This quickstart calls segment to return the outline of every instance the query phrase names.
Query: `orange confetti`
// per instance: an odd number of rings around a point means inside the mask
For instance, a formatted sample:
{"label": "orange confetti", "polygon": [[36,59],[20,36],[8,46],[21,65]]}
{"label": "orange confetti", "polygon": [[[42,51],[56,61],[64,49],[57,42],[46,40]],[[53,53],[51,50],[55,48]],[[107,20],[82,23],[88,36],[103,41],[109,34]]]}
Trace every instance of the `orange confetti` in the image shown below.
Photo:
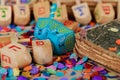
{"label": "orange confetti", "polygon": [[24,71],[28,71],[32,69],[32,66],[26,66],[24,69]]}
{"label": "orange confetti", "polygon": [[95,23],[94,22],[90,22],[90,24],[93,28],[95,25]]}
{"label": "orange confetti", "polygon": [[116,42],[117,45],[120,45],[120,39],[117,39]]}
{"label": "orange confetti", "polygon": [[108,50],[113,51],[113,52],[117,51],[117,47],[109,47]]}

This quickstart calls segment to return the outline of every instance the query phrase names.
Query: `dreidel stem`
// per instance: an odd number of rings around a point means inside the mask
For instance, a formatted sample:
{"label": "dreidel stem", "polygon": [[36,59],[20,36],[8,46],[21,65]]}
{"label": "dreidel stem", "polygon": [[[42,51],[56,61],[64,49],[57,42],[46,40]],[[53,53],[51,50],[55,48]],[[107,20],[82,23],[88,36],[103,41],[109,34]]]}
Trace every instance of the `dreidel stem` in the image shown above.
{"label": "dreidel stem", "polygon": [[80,4],[80,0],[75,0],[76,4],[79,5]]}
{"label": "dreidel stem", "polygon": [[61,5],[61,4],[60,0],[56,0],[56,2],[59,8]]}

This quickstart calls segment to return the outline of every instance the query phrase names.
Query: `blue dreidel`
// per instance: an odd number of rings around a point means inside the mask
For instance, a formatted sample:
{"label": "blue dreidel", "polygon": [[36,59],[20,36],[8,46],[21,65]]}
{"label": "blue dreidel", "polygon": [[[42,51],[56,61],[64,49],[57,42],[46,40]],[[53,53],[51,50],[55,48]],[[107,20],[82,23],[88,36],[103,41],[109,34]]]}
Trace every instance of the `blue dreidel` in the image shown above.
{"label": "blue dreidel", "polygon": [[57,28],[58,27],[63,26],[63,24],[55,20],[48,18],[39,18],[35,28],[34,35],[36,37],[39,39],[48,39],[46,37],[49,31],[51,31]]}
{"label": "blue dreidel", "polygon": [[48,33],[47,37],[49,37],[47,38],[51,40],[49,41],[51,41],[53,45],[54,51],[55,54],[59,54],[60,55],[65,53],[69,51],[72,51],[74,47],[75,41],[75,36],[73,31],[63,26],[56,28],[56,30],[52,30],[54,31]]}

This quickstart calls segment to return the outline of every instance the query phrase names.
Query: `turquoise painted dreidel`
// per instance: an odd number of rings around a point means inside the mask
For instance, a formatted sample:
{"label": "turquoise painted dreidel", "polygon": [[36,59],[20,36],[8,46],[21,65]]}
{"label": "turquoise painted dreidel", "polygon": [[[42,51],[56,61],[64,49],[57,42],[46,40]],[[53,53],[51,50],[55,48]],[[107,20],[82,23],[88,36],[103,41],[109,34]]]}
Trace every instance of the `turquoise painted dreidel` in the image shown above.
{"label": "turquoise painted dreidel", "polygon": [[91,20],[92,19],[90,11],[87,3],[81,3],[80,5],[80,0],[75,0],[77,5],[73,6],[72,9],[72,10],[74,14],[74,16],[77,22],[79,22],[79,23],[84,25],[89,23]]}
{"label": "turquoise painted dreidel", "polygon": [[28,4],[20,4],[20,2],[21,1],[17,0],[15,5],[13,6],[14,12],[14,23],[17,25],[27,25],[30,20],[30,9]]}
{"label": "turquoise painted dreidel", "polygon": [[0,11],[0,26],[6,26],[10,24],[11,22],[12,17],[11,19],[12,16],[12,11],[10,6],[5,6],[4,3],[5,5],[5,0],[1,0]]}
{"label": "turquoise painted dreidel", "polygon": [[24,45],[17,43],[11,43],[1,49],[1,63],[2,67],[6,67],[7,66],[13,68],[22,68],[30,64],[32,60],[31,56],[27,49]]}
{"label": "turquoise painted dreidel", "polygon": [[57,27],[60,27],[62,24],[63,26],[63,24],[55,20],[48,18],[39,18],[37,24],[36,22],[36,26],[34,32],[34,36],[41,40],[47,39],[48,32],[52,31],[53,30]]}
{"label": "turquoise painted dreidel", "polygon": [[100,24],[106,23],[114,19],[115,15],[115,12],[113,8],[112,4],[108,3],[103,3],[100,1],[99,1],[95,9],[94,8],[94,13],[95,19],[97,23],[102,23]]}
{"label": "turquoise painted dreidel", "polygon": [[53,3],[50,10],[50,18],[54,19],[60,22],[65,22],[63,21],[68,20],[67,8],[65,4],[62,4],[61,6],[61,1],[60,0],[56,0],[56,3]]}
{"label": "turquoise painted dreidel", "polygon": [[50,11],[50,5],[49,1],[41,0],[41,2],[38,2],[33,5],[33,13],[36,21],[38,21],[38,18],[42,18],[45,17],[45,18],[49,17]]}
{"label": "turquoise painted dreidel", "polygon": [[50,32],[48,32],[47,38],[50,39],[51,43],[52,41],[54,52],[54,54],[58,54],[59,55],[64,54],[68,52],[73,50],[75,43],[75,37],[74,32],[70,29],[66,27],[61,25],[62,26],[58,27],[52,31]]}

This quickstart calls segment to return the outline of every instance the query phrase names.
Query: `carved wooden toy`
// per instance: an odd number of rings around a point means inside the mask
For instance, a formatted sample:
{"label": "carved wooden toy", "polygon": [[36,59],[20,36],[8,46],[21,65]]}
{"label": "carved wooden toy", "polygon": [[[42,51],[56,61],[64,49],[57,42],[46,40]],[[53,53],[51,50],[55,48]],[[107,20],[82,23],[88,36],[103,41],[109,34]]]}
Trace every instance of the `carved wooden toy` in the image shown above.
{"label": "carved wooden toy", "polygon": [[6,32],[2,33],[1,31],[0,36],[0,48],[1,48],[12,42],[17,42],[18,40],[18,39],[15,33],[13,32]]}
{"label": "carved wooden toy", "polygon": [[53,52],[57,54],[65,54],[67,52],[72,50],[74,46],[75,40],[74,32],[70,29],[65,26],[61,23],[55,20],[48,18],[39,18],[39,19],[36,25],[34,32],[34,36],[39,39],[41,40],[50,39],[50,40],[52,43],[54,50]]}
{"label": "carved wooden toy", "polygon": [[32,60],[29,52],[28,52],[26,47],[25,46],[18,43],[11,43],[1,49],[1,63],[2,67],[6,67],[7,66],[13,68],[21,68],[26,66],[30,64]]}
{"label": "carved wooden toy", "polygon": [[14,11],[14,23],[17,25],[27,25],[30,20],[30,9],[28,4],[20,4],[19,0],[17,0],[17,5],[16,3],[13,7]]}
{"label": "carved wooden toy", "polygon": [[72,10],[74,14],[74,16],[77,22],[79,22],[81,24],[88,24],[91,20],[92,19],[90,11],[87,3],[81,3],[80,5],[80,0],[76,0],[76,4],[78,4],[74,6],[73,5]]}
{"label": "carved wooden toy", "polygon": [[[59,22],[64,22],[65,20],[68,20],[68,15],[67,15],[67,8],[66,8],[66,5],[63,4],[63,5],[61,5],[60,0],[56,0],[56,3],[53,3],[53,6],[51,7],[51,13],[50,13],[50,16],[55,15],[53,16],[53,19],[57,20],[57,21],[59,21]],[[56,3],[57,3],[57,4]],[[56,5],[55,4],[56,4]]]}
{"label": "carved wooden toy", "polygon": [[117,11],[117,18],[120,18],[120,0],[118,0]]}
{"label": "carved wooden toy", "polygon": [[5,0],[1,0],[0,11],[0,26],[6,26],[10,24],[11,22],[12,11],[10,6],[5,6],[4,3]]}
{"label": "carved wooden toy", "polygon": [[69,20],[66,20],[64,23],[65,26],[71,29],[75,32],[78,32],[79,27],[78,24],[79,26],[78,22],[73,21]]}
{"label": "carved wooden toy", "polygon": [[115,15],[115,12],[113,8],[112,4],[108,3],[105,3],[99,2],[96,7],[94,11],[94,15],[97,23],[102,23],[100,24],[108,22],[114,19]]}
{"label": "carved wooden toy", "polygon": [[50,41],[51,40],[46,39],[48,40],[33,40],[32,42],[33,56],[35,62],[39,64],[46,64],[52,61],[53,59],[53,54],[52,45]]}
{"label": "carved wooden toy", "polygon": [[39,2],[33,5],[33,11],[36,22],[38,19],[38,18],[45,17],[49,17],[50,13],[50,3],[47,1],[41,0],[41,2]]}

